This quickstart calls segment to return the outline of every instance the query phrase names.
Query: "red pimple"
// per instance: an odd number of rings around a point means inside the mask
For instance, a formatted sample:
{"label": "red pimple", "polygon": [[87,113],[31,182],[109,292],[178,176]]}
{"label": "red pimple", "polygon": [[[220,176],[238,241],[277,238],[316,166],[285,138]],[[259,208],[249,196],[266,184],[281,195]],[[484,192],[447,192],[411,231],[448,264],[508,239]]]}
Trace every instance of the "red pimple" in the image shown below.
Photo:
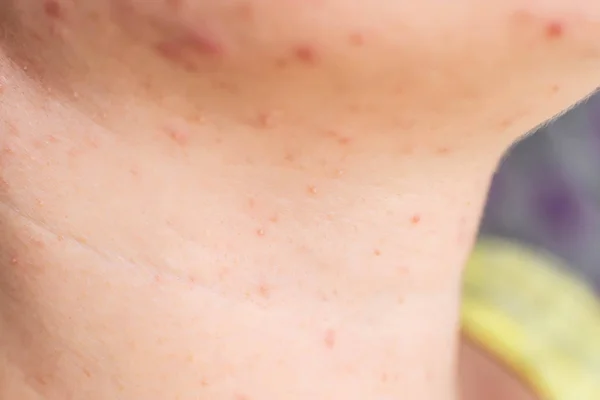
{"label": "red pimple", "polygon": [[257,236],[262,237],[264,237],[266,234],[265,230],[262,228],[258,228],[256,232]]}
{"label": "red pimple", "polygon": [[299,45],[294,50],[294,54],[296,58],[300,61],[305,64],[315,64],[317,60],[317,55],[315,49],[307,45]]}
{"label": "red pimple", "polygon": [[11,260],[11,264],[12,264],[14,265],[18,263],[18,259],[15,257],[14,256]]}
{"label": "red pimple", "polygon": [[60,4],[59,4],[57,0],[46,0],[43,5],[45,14],[50,17],[56,19],[61,18],[62,14],[62,8]]}
{"label": "red pimple", "polygon": [[272,112],[259,112],[257,116],[257,124],[259,128],[263,128],[264,129],[273,127],[274,117]]}
{"label": "red pimple", "polygon": [[223,46],[214,36],[207,32],[200,30],[196,30],[191,32],[182,40],[182,44],[189,46],[193,50],[198,53],[205,55],[220,55],[223,51]]}
{"label": "red pimple", "polygon": [[316,186],[312,185],[311,185],[307,187],[307,192],[312,195],[314,195],[318,193]]}
{"label": "red pimple", "polygon": [[275,223],[279,222],[279,216],[277,215],[273,215],[273,216],[269,218],[269,220],[270,222]]}
{"label": "red pimple", "polygon": [[327,348],[329,349],[333,349],[335,345],[336,339],[336,332],[332,329],[330,329],[325,332],[324,338],[324,342]]}
{"label": "red pimple", "polygon": [[343,146],[350,144],[351,140],[350,138],[341,136],[343,137],[341,137],[338,138],[338,143]]}
{"label": "red pimple", "polygon": [[379,256],[381,255],[381,251],[378,249],[374,249],[373,253],[374,253],[375,256]]}
{"label": "red pimple", "polygon": [[358,47],[363,45],[364,43],[364,36],[360,33],[356,32],[349,35],[348,40],[351,45],[356,46]]}
{"label": "red pimple", "polygon": [[296,160],[296,157],[294,153],[290,151],[289,151],[285,153],[284,157],[285,161],[292,163],[293,162]]}
{"label": "red pimple", "polygon": [[237,6],[235,10],[235,14],[242,19],[249,21],[254,19],[254,9],[251,3],[247,2],[242,2]]}
{"label": "red pimple", "polygon": [[446,155],[450,153],[450,148],[446,146],[443,146],[436,149],[436,153],[440,155]]}
{"label": "red pimple", "polygon": [[168,137],[173,141],[179,145],[182,146],[186,145],[189,141],[189,133],[184,131],[174,129],[170,128],[166,128],[165,131]]}
{"label": "red pimple", "polygon": [[412,224],[415,225],[419,224],[421,221],[421,216],[417,214],[416,214],[412,216],[410,221],[411,221]]}
{"label": "red pimple", "polygon": [[181,9],[183,1],[181,0],[166,0],[166,3],[168,7],[175,11],[179,11]]}
{"label": "red pimple", "polygon": [[546,37],[550,39],[557,39],[563,36],[564,32],[564,28],[563,24],[557,21],[553,21],[547,24],[545,29]]}
{"label": "red pimple", "polygon": [[265,299],[266,299],[270,298],[271,290],[271,288],[265,283],[260,283],[258,287],[258,292],[261,297]]}
{"label": "red pimple", "polygon": [[381,382],[385,382],[384,383],[388,381],[388,377],[387,372],[386,374],[385,372],[381,374]]}

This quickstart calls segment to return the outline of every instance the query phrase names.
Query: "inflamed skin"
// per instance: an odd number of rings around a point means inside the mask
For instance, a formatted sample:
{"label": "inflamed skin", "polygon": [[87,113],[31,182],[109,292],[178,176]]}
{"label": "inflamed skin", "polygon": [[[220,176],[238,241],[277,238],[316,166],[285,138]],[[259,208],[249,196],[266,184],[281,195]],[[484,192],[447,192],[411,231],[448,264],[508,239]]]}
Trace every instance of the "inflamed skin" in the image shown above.
{"label": "inflamed skin", "polygon": [[[0,5],[0,398],[31,400],[200,400],[362,400],[369,399],[454,400],[457,392],[458,307],[462,266],[473,239],[489,180],[504,150],[521,135],[588,95],[600,81],[600,3],[588,0],[427,0],[423,1],[383,0],[1,0]],[[463,352],[465,371],[492,368],[468,349]],[[491,380],[506,388],[519,386],[493,371]]]}

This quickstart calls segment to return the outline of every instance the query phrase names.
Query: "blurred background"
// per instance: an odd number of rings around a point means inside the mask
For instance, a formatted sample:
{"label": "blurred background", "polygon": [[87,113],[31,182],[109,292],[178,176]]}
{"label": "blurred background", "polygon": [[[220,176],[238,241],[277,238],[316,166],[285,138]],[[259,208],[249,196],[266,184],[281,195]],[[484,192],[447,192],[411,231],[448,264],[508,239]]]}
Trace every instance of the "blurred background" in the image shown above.
{"label": "blurred background", "polygon": [[544,249],[565,260],[574,272],[581,275],[593,284],[600,294],[600,213],[600,94],[596,94],[586,103],[577,107],[551,124],[542,128],[513,147],[495,176],[491,189],[480,234],[506,237]]}

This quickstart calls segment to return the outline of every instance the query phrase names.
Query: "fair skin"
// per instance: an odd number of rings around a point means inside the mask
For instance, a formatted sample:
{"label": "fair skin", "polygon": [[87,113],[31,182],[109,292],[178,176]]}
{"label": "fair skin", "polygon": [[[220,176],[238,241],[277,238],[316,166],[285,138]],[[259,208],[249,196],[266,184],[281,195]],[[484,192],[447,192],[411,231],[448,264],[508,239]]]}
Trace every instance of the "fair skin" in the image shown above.
{"label": "fair skin", "polygon": [[471,246],[491,176],[503,153],[520,135],[592,92],[600,79],[600,3],[587,0],[459,0],[455,1],[263,0],[85,0],[75,1],[0,0],[0,223],[0,397],[21,399],[346,400],[384,399],[453,400],[457,395],[458,308],[462,267]]}

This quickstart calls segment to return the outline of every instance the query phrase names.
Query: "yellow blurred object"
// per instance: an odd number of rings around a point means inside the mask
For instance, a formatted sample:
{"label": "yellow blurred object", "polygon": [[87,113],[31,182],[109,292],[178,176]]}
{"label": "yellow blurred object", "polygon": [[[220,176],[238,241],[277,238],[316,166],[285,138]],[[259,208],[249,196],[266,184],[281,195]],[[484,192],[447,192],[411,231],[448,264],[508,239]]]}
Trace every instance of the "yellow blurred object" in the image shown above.
{"label": "yellow blurred object", "polygon": [[464,279],[462,314],[463,332],[519,375],[536,393],[543,400],[600,400],[600,302],[589,286],[574,276],[555,258],[500,239],[484,239],[478,243],[468,263]]}

